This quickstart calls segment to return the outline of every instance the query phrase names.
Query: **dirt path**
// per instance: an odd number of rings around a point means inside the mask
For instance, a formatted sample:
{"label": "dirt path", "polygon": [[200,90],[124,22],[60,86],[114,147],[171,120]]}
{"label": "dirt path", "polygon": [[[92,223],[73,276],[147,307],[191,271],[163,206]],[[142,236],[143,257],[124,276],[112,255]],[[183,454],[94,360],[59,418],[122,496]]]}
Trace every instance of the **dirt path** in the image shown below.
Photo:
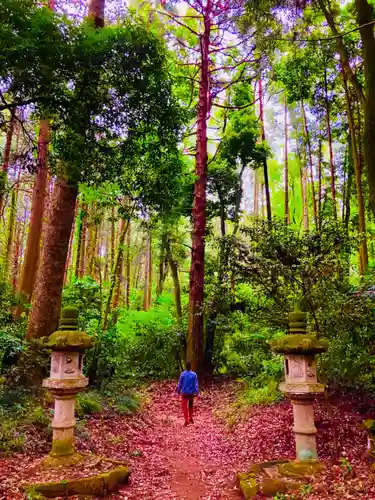
{"label": "dirt path", "polygon": [[156,386],[152,401],[146,416],[149,422],[149,428],[139,441],[135,435],[132,446],[138,448],[133,453],[140,454],[139,458],[133,461],[130,485],[123,488],[117,498],[150,500],[152,499],[199,500],[239,499],[240,495],[235,487],[235,471],[231,458],[231,447],[225,430],[214,417],[212,404],[214,396],[211,392],[203,397],[196,403],[194,423],[184,428],[179,398],[173,396],[173,387],[169,385]]}

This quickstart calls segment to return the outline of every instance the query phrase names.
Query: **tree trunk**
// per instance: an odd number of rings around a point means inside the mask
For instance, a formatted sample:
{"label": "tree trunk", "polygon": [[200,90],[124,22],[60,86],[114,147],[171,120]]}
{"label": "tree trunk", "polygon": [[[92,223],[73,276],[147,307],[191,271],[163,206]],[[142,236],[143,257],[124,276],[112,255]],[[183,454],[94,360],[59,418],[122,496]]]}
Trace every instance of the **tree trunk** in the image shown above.
{"label": "tree trunk", "polygon": [[[113,309],[116,309],[118,307],[121,291],[122,280],[123,268],[123,252],[122,252],[119,260],[118,269],[116,275],[116,284],[113,302]],[[123,233],[125,223],[124,219],[121,219],[119,225],[119,234]]]}
{"label": "tree trunk", "polygon": [[233,220],[234,222],[233,234],[234,236],[237,232],[239,227],[240,215],[240,209],[243,193],[242,179],[246,164],[242,164],[239,174],[239,179],[238,190],[237,188],[235,203]]}
{"label": "tree trunk", "polygon": [[146,255],[145,264],[145,269],[144,292],[144,310],[147,311],[150,309],[152,301],[152,242],[151,231],[149,231],[147,241]]}
{"label": "tree trunk", "polygon": [[7,174],[9,166],[12,142],[14,129],[15,119],[15,112],[14,108],[11,112],[11,116],[10,121],[7,132],[6,137],[3,162],[0,183],[0,214],[2,215],[4,207],[4,201],[5,191],[7,183]]}
{"label": "tree trunk", "polygon": [[85,214],[84,209],[84,205],[83,203],[78,212],[77,229],[77,233],[76,240],[77,238],[76,254],[76,258],[74,270],[74,274],[75,278],[79,277],[80,270],[81,252],[82,254],[81,248],[83,243],[82,239],[83,231],[83,225]]}
{"label": "tree trunk", "polygon": [[253,171],[254,189],[253,191],[254,195],[254,208],[253,210],[256,217],[259,215],[259,199],[258,186],[259,186],[257,177],[257,170],[255,170]]}
{"label": "tree trunk", "polygon": [[165,274],[166,251],[166,245],[167,237],[166,233],[163,232],[162,236],[161,237],[160,249],[158,269],[158,276],[156,290],[156,298],[158,299],[162,294],[164,286],[165,277],[166,273]]}
{"label": "tree trunk", "polygon": [[88,210],[88,205],[83,203],[82,206],[82,225],[81,240],[79,260],[78,275],[80,279],[85,275],[86,267],[86,254],[87,256],[86,248],[87,232]]}
{"label": "tree trunk", "polygon": [[61,303],[61,297],[70,235],[72,227],[78,190],[77,185],[70,185],[62,178],[58,178],[55,182],[53,194],[44,232],[42,252],[39,265],[33,298],[33,302],[27,334],[27,338],[49,336],[58,326]]}
{"label": "tree trunk", "polygon": [[128,228],[126,236],[126,246],[127,244],[126,253],[126,275],[125,298],[125,305],[128,310],[130,307],[130,302],[131,280],[131,224],[129,220]]}
{"label": "tree trunk", "polygon": [[321,230],[322,226],[322,213],[321,209],[322,193],[322,144],[321,139],[319,139],[318,152],[318,214],[319,226],[319,230]]}
{"label": "tree trunk", "polygon": [[[298,144],[298,138],[297,140],[297,156],[299,160],[300,168],[301,195],[302,205],[302,214],[304,229],[307,231],[309,228],[308,199],[307,201],[307,189],[306,182],[307,178],[306,159],[306,153],[302,159],[301,154]],[[298,129],[297,132],[298,134]]]}
{"label": "tree trunk", "polygon": [[373,22],[375,17],[374,8],[367,0],[355,0],[356,9],[357,11],[361,37],[366,94],[366,103],[363,107],[364,117],[364,128],[363,139],[364,153],[369,185],[369,201],[372,210],[375,216],[375,119],[375,45],[374,26]]}
{"label": "tree trunk", "polygon": [[[114,205],[111,209],[111,237],[110,258],[110,268],[111,272],[114,267],[115,257],[115,241],[116,237],[115,230],[115,210]],[[111,275],[110,279],[112,280],[113,277]]]}
{"label": "tree trunk", "polygon": [[[272,222],[272,214],[271,207],[270,192],[268,174],[268,169],[267,160],[265,157],[263,160],[264,181],[266,201],[267,213],[267,217],[268,221]],[[264,143],[266,139],[265,136],[264,118],[263,105],[262,80],[259,80],[259,92],[260,114],[260,120],[261,126],[262,140]]]}
{"label": "tree trunk", "polygon": [[362,185],[362,170],[361,157],[357,145],[354,121],[353,111],[345,72],[343,72],[343,78],[346,102],[347,110],[347,116],[349,128],[351,144],[351,152],[354,166],[357,198],[359,218],[359,231],[361,234],[362,239],[359,252],[360,256],[360,275],[362,275],[366,272],[368,265],[368,253],[366,233],[365,209]]}
{"label": "tree trunk", "polygon": [[18,177],[17,186],[14,186],[12,190],[10,207],[6,239],[6,243],[4,259],[4,273],[7,280],[9,277],[9,267],[11,263],[12,259],[12,251],[14,243],[14,237],[16,222],[17,208],[17,204],[19,185],[20,171],[19,169]]}
{"label": "tree trunk", "polygon": [[167,239],[166,244],[166,249],[167,257],[171,271],[174,287],[174,295],[175,301],[176,317],[178,321],[181,321],[182,317],[181,294],[177,262],[174,260],[170,246],[170,243]]}
{"label": "tree trunk", "polygon": [[[346,184],[346,192],[343,204],[343,223],[346,230],[349,234],[349,226],[351,206],[350,202],[351,198],[353,171],[353,157],[351,149],[351,143],[348,137],[348,176]],[[359,252],[360,271],[362,268],[362,273],[360,272],[361,275],[363,274],[363,262],[361,248]]]}
{"label": "tree trunk", "polygon": [[127,227],[129,225],[129,221],[128,223],[124,225],[123,229],[119,236],[118,246],[117,253],[111,275],[111,280],[110,287],[107,299],[107,301],[104,313],[103,322],[103,330],[106,331],[108,326],[108,319],[111,308],[112,301],[115,288],[117,281],[116,277],[118,276],[119,268],[121,261],[123,257],[123,249]]}
{"label": "tree trunk", "polygon": [[284,95],[284,217],[286,225],[290,224],[290,219],[289,198],[289,173],[288,150],[288,120],[287,107],[286,92]]}
{"label": "tree trunk", "polygon": [[[69,270],[72,266],[72,262],[73,258],[72,257],[73,243],[75,230],[75,226],[77,214],[77,203],[76,203],[74,215],[73,220],[72,228],[69,241],[68,253],[65,267],[64,286],[65,286],[68,280],[68,277]],[[69,279],[71,279],[70,275]]]}
{"label": "tree trunk", "polygon": [[49,140],[49,120],[41,120],[40,125],[38,141],[38,149],[37,170],[35,176],[32,199],[31,212],[22,277],[20,289],[20,303],[16,310],[16,317],[20,316],[24,310],[23,304],[30,303],[35,283],[41,247],[41,238],[48,181],[48,172],[47,167]]}
{"label": "tree trunk", "polygon": [[335,169],[333,156],[332,137],[331,131],[330,112],[330,108],[328,96],[328,90],[327,75],[326,68],[324,68],[324,76],[325,98],[326,119],[327,123],[327,133],[329,149],[330,168],[331,186],[331,192],[333,208],[333,216],[335,220],[337,217],[336,188],[335,185]]}
{"label": "tree trunk", "polygon": [[204,269],[205,247],[206,217],[207,158],[207,120],[210,107],[209,62],[209,55],[211,28],[212,0],[207,0],[204,18],[204,32],[200,39],[201,53],[200,76],[198,111],[195,173],[197,178],[194,187],[194,196],[192,216],[193,221],[192,242],[192,254],[190,276],[189,308],[188,325],[187,355],[191,363],[192,369],[201,375],[203,369],[204,361],[203,338],[204,323],[203,312],[204,290]]}
{"label": "tree trunk", "polygon": [[[302,117],[303,119],[304,131],[308,154],[309,159],[310,175],[311,189],[313,205],[313,215],[316,227],[318,227],[317,208],[316,199],[313,170],[313,164],[312,157],[311,144],[307,121],[304,103],[302,99],[301,101]],[[307,175],[306,180],[307,182]]]}

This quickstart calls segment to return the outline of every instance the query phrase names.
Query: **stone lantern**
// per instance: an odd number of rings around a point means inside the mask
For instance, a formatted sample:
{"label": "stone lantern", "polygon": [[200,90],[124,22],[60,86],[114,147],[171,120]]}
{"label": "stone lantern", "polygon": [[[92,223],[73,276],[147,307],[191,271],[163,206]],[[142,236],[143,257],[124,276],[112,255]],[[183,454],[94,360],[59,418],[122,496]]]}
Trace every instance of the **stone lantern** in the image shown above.
{"label": "stone lantern", "polygon": [[75,406],[76,394],[88,385],[88,380],[83,374],[83,363],[84,351],[92,346],[91,338],[84,331],[78,331],[78,309],[74,307],[67,307],[62,310],[59,330],[51,334],[43,346],[52,350],[50,378],[43,380],[43,386],[51,391],[55,399],[54,416],[52,423],[53,433],[52,450],[44,462],[44,467],[72,466],[79,462],[82,457],[74,450]]}
{"label": "stone lantern", "polygon": [[308,465],[306,472],[311,469],[314,463],[318,464],[318,460],[316,448],[316,436],[317,430],[314,423],[313,401],[315,397],[324,392],[324,385],[317,382],[316,364],[315,355],[327,350],[328,344],[326,340],[319,339],[314,335],[306,334],[306,315],[297,308],[289,314],[289,326],[290,334],[271,341],[271,346],[275,352],[284,354],[285,381],[280,384],[280,390],[290,399],[293,407],[295,440],[296,444],[296,462],[287,464],[283,467],[286,473],[288,468],[296,468],[297,464],[302,465],[298,469],[302,472],[303,464]]}

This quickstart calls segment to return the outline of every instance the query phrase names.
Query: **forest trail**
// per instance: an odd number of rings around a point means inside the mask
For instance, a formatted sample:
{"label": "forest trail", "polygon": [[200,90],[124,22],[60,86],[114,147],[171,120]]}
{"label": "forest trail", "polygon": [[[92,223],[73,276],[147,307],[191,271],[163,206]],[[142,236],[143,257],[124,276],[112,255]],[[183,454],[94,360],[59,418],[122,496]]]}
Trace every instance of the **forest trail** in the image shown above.
{"label": "forest trail", "polygon": [[133,464],[130,485],[122,489],[118,498],[139,499],[204,500],[225,499],[237,499],[241,498],[235,486],[235,475],[230,444],[227,439],[225,429],[214,416],[214,407],[215,391],[209,391],[195,402],[194,423],[185,427],[179,398],[173,395],[175,386],[171,384],[155,385],[152,400],[146,415],[150,425],[148,431],[139,442],[133,442],[141,448],[142,456]]}

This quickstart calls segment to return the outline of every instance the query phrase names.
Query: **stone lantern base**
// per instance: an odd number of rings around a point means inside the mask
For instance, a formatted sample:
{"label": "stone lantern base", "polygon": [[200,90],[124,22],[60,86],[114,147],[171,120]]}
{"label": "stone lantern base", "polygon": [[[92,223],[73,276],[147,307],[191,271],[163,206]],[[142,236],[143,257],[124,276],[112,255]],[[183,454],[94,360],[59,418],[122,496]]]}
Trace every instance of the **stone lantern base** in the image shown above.
{"label": "stone lantern base", "polygon": [[318,475],[324,471],[324,465],[316,461],[305,461],[301,462],[286,460],[277,460],[261,463],[253,464],[247,473],[241,473],[237,474],[237,485],[241,491],[242,497],[246,500],[253,498],[259,494],[263,496],[273,498],[278,494],[286,494],[300,491],[301,487],[309,482],[311,477]]}

